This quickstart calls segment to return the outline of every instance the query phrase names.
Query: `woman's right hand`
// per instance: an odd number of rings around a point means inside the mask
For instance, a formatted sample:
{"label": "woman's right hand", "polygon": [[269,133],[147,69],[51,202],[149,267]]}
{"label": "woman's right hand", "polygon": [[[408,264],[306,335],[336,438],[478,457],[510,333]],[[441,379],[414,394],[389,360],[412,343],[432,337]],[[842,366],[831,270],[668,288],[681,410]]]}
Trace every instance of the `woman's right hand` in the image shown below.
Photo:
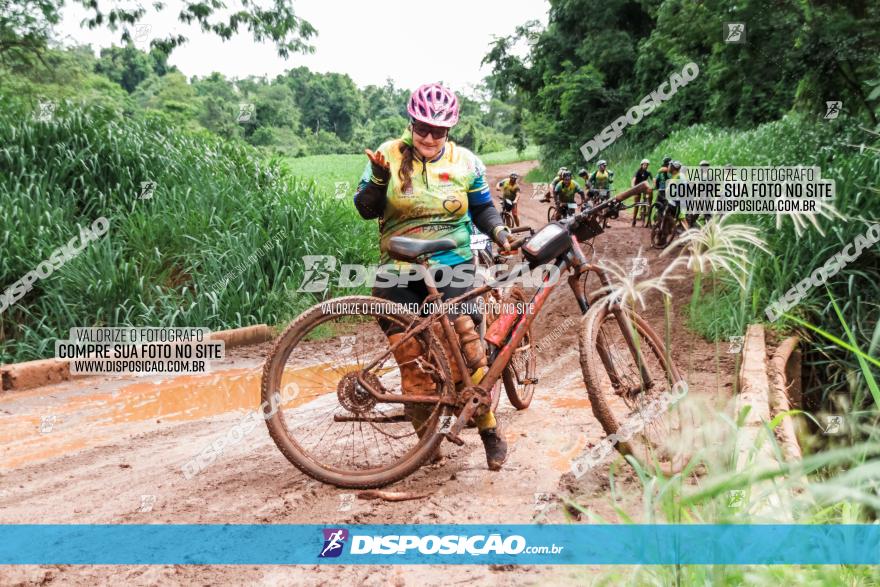
{"label": "woman's right hand", "polygon": [[371,163],[371,170],[374,182],[378,184],[383,185],[387,183],[390,177],[390,165],[381,151],[374,152],[369,149],[365,149],[364,151]]}
{"label": "woman's right hand", "polygon": [[366,155],[374,166],[385,169],[389,169],[390,165],[385,158],[382,152],[378,151],[374,152],[369,149],[365,149],[364,151]]}

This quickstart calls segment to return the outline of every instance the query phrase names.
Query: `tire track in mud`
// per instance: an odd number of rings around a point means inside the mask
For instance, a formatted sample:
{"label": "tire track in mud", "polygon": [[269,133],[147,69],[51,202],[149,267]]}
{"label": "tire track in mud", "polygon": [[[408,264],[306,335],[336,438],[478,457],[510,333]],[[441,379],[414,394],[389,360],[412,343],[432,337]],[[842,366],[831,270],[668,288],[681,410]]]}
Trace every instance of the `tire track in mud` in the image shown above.
{"label": "tire track in mud", "polygon": [[[616,520],[615,507],[638,506],[638,487],[631,471],[624,472],[619,486],[633,489],[629,503],[611,502],[607,478],[608,464],[596,468],[575,482],[569,472],[571,460],[605,435],[590,409],[578,362],[577,334],[580,312],[564,281],[555,289],[533,327],[533,341],[554,333],[555,342],[537,356],[540,380],[530,409],[517,412],[503,396],[497,415],[510,446],[509,460],[501,472],[487,471],[482,445],[475,430],[464,430],[465,446],[443,445],[444,459],[387,488],[396,491],[433,491],[426,499],[394,503],[357,499],[354,491],[326,486],[303,475],[281,455],[263,427],[257,427],[191,480],[182,476],[180,466],[242,419],[243,411],[221,411],[194,419],[178,419],[159,409],[150,420],[61,419],[54,434],[86,439],[81,445],[67,440],[49,451],[28,453],[30,460],[0,470],[0,522],[11,523],[270,523],[334,525],[368,523],[531,523],[556,496],[577,493],[578,501],[608,521]],[[504,585],[536,582],[582,584],[586,570],[573,567],[480,567],[476,566],[340,567],[316,566],[155,566],[94,567],[54,566],[0,567],[0,574],[10,582],[88,585],[112,579],[132,584],[245,583],[324,585],[337,580],[356,585],[446,585],[479,580],[481,584]],[[24,418],[35,436],[39,415],[73,405],[84,411],[115,402],[130,389],[117,380],[89,379],[0,397],[0,435]],[[730,395],[729,378],[718,382],[715,372],[716,347],[685,330],[679,308],[674,308],[672,339],[676,358],[693,388],[722,402]],[[667,262],[650,249],[648,230],[630,227],[628,217],[612,221],[607,232],[596,239],[595,254],[625,264],[640,248],[649,261],[649,276],[659,275]],[[260,345],[224,362],[241,380],[258,389],[261,361],[270,345]],[[525,184],[520,213],[522,223],[540,228],[546,221],[546,205],[530,198],[533,186]],[[491,185],[514,170],[523,177],[536,161],[489,167]],[[657,295],[641,313],[662,333],[663,306]],[[162,389],[173,384],[167,379],[139,378],[140,385]],[[690,282],[672,283],[675,299],[688,299]],[[724,374],[733,371],[733,357],[722,352],[718,366]],[[553,523],[566,521],[565,513],[558,507],[545,518]],[[554,332],[568,318],[572,327]],[[191,381],[181,392],[190,392],[196,384]],[[215,394],[229,393],[218,383]]]}

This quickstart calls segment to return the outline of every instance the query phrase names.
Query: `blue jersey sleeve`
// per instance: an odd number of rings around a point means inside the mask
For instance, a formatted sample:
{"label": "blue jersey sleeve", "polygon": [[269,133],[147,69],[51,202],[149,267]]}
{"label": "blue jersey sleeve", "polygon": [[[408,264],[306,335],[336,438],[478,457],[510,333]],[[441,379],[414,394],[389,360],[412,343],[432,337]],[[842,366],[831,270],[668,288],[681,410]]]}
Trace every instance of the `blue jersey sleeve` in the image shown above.
{"label": "blue jersey sleeve", "polygon": [[364,171],[359,181],[356,191],[356,193],[364,189],[369,183],[372,172],[372,166],[369,158],[365,166]]}
{"label": "blue jersey sleeve", "polygon": [[473,179],[468,189],[468,200],[469,206],[491,203],[491,194],[489,186],[487,182],[485,166],[479,158],[474,157],[475,168]]}

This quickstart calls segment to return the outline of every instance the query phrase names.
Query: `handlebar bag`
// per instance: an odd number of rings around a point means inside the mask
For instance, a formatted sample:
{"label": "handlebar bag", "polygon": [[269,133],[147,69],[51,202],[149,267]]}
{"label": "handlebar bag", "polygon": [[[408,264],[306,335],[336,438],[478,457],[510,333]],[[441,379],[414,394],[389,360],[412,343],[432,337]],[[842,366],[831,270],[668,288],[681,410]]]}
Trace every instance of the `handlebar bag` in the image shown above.
{"label": "handlebar bag", "polygon": [[567,229],[559,223],[551,223],[539,230],[522,248],[523,255],[529,263],[530,269],[552,261],[566,252],[571,246],[571,240]]}

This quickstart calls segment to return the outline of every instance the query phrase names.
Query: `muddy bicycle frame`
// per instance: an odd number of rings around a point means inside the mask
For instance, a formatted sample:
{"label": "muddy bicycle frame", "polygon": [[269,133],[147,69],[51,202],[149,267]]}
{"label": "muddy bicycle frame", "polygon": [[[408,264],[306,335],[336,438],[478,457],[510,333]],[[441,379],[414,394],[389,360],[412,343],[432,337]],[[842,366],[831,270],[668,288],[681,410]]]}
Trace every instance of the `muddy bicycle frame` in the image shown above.
{"label": "muddy bicycle frame", "polygon": [[[397,347],[438,321],[453,353],[453,358],[465,382],[469,370],[456,332],[449,318],[449,312],[441,310],[416,319],[402,338],[381,356],[359,371],[357,382],[378,401],[386,403],[464,405],[445,437],[459,445],[464,444],[458,435],[468,420],[480,410],[485,411],[491,404],[491,391],[508,366],[513,354],[551,293],[560,281],[548,285],[549,275],[545,275],[544,282],[538,289],[530,303],[532,307],[518,318],[505,344],[500,348],[487,373],[478,385],[465,387],[450,395],[409,395],[381,393],[361,376],[384,362]],[[552,263],[558,270],[558,275],[571,270],[568,281],[583,315],[590,307],[588,299],[577,285],[582,274],[596,273],[603,288],[610,286],[610,281],[605,271],[599,266],[589,263],[580,247],[580,242],[569,228],[571,246],[566,253]],[[651,380],[632,335],[633,330],[630,320],[617,304],[611,304],[611,310],[621,329],[622,334],[639,368],[642,386],[649,387]],[[582,222],[614,206],[617,211],[643,205],[618,206],[624,199],[649,189],[646,183],[638,185],[597,206],[579,213],[568,220],[567,227],[576,222]],[[449,307],[493,291],[497,285],[488,283],[444,302]],[[424,299],[425,304],[442,298],[429,271],[425,271],[425,284],[429,295]],[[602,360],[613,375],[614,369],[606,349],[599,349]],[[511,252],[525,245],[530,237],[524,237],[513,242],[510,247]],[[498,281],[503,282],[511,276],[510,272],[498,277]],[[424,265],[423,257],[418,257],[412,262]]]}

